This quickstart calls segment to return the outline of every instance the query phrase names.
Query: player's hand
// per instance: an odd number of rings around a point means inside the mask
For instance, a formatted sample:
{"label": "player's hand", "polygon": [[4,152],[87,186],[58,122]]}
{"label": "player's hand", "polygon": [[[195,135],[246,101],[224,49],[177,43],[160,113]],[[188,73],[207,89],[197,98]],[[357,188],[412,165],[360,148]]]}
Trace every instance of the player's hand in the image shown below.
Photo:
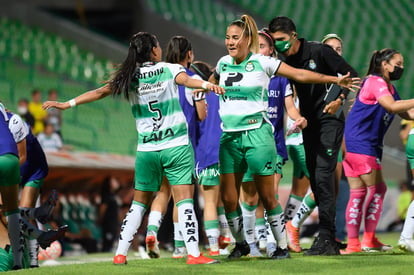
{"label": "player's hand", "polygon": [[350,72],[347,73],[347,74],[340,77],[338,77],[338,81],[337,84],[342,87],[346,88],[353,92],[355,92],[360,89],[360,88],[359,84],[361,83],[361,79],[358,77],[351,78],[350,76]]}
{"label": "player's hand", "polygon": [[330,102],[324,107],[323,112],[323,113],[327,113],[332,115],[336,113],[341,106],[342,105],[342,101],[339,99]]}
{"label": "player's hand", "polygon": [[225,93],[225,89],[222,87],[218,85],[214,84],[210,82],[206,82],[208,83],[207,85],[207,89],[208,91],[212,91],[217,94],[221,95]]}
{"label": "player's hand", "polygon": [[300,130],[302,130],[307,127],[307,120],[306,118],[301,116],[300,118],[299,116],[299,118],[295,120],[295,123]]}
{"label": "player's hand", "polygon": [[65,110],[69,108],[70,108],[70,106],[69,102],[63,102],[51,101],[47,101],[42,104],[42,108],[45,110],[47,110],[51,108],[57,108],[55,109]]}

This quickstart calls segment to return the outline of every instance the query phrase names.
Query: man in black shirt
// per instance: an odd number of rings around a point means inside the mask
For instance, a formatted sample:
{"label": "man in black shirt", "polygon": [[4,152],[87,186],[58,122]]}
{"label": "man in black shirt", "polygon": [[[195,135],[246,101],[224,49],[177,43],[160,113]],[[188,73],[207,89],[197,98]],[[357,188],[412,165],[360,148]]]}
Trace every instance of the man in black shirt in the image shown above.
{"label": "man in black shirt", "polygon": [[[319,235],[305,255],[339,255],[339,250],[335,240],[335,183],[334,179],[336,163],[342,140],[344,128],[344,117],[343,112],[336,114],[346,98],[349,90],[330,89],[330,85],[320,84],[305,84],[292,82],[296,88],[302,115],[308,120],[308,127],[303,130],[303,135],[307,165],[310,175],[311,186],[317,204],[319,208]],[[273,18],[269,24],[269,31],[275,42],[275,48],[285,59],[286,63],[291,66],[325,74],[336,76],[340,74],[344,75],[348,73],[353,77],[357,76],[357,72],[340,56],[329,46],[318,42],[307,41],[303,38],[299,39],[294,22],[289,18],[281,16]]]}

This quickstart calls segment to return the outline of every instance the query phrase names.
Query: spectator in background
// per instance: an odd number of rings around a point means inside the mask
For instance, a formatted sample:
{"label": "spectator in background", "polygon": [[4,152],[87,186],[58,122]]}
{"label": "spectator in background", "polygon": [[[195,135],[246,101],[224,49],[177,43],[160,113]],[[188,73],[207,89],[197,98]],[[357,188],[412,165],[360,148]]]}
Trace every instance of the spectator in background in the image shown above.
{"label": "spectator in background", "polygon": [[30,127],[32,129],[33,129],[35,122],[35,120],[33,116],[29,111],[29,103],[28,99],[24,98],[20,98],[18,102],[17,109],[18,114],[21,116]]}
{"label": "spectator in background", "polygon": [[57,133],[55,133],[53,125],[49,123],[45,123],[44,131],[39,134],[37,138],[40,144],[45,152],[56,152],[62,149],[63,145],[62,141],[60,137]]}
{"label": "spectator in background", "polygon": [[29,113],[30,112],[33,116],[35,121],[34,122],[33,131],[32,129],[33,134],[37,136],[39,134],[44,131],[44,123],[46,120],[48,115],[47,111],[42,108],[41,94],[40,90],[36,89],[32,91],[32,99],[28,106]]}
{"label": "spectator in background", "polygon": [[102,246],[102,252],[111,252],[113,247],[114,242],[118,236],[119,230],[119,224],[118,220],[119,212],[119,208],[118,201],[116,195],[117,192],[120,188],[120,184],[116,178],[107,176],[104,180],[101,191],[101,203],[99,207],[99,223],[102,229],[102,237],[103,241]]}
{"label": "spectator in background", "polygon": [[[62,122],[62,111],[56,108],[51,108],[47,110],[47,122],[53,125],[54,127],[54,131],[62,138],[61,128]],[[51,101],[57,101],[58,99],[58,94],[57,90],[53,89],[50,89],[48,93],[48,100]]]}

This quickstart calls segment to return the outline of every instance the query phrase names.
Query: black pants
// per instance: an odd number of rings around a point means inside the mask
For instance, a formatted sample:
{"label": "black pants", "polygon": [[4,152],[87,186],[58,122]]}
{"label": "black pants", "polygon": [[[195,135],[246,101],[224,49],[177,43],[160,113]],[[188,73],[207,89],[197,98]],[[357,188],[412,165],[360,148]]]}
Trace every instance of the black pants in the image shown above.
{"label": "black pants", "polygon": [[312,190],[315,196],[316,203],[319,209],[319,226],[320,234],[324,234],[335,237],[335,207],[336,201],[335,196],[336,192],[335,187],[335,170],[337,162],[338,153],[341,145],[344,129],[344,122],[333,118],[318,120],[308,122],[308,127],[303,130],[303,135],[307,166],[310,174],[310,181]]}

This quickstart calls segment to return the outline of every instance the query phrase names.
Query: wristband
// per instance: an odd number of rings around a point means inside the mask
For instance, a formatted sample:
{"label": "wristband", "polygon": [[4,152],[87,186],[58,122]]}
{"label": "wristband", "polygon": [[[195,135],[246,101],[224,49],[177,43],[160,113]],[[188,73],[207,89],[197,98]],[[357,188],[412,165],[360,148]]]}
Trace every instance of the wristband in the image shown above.
{"label": "wristband", "polygon": [[207,90],[207,86],[209,83],[210,82],[204,81],[201,86],[203,89]]}
{"label": "wristband", "polygon": [[343,104],[345,101],[346,99],[343,95],[342,97],[342,93],[341,96],[340,94],[338,98],[341,100],[341,104]]}
{"label": "wristband", "polygon": [[69,100],[70,109],[71,108],[72,108],[76,106],[76,102],[75,99],[73,99]]}

